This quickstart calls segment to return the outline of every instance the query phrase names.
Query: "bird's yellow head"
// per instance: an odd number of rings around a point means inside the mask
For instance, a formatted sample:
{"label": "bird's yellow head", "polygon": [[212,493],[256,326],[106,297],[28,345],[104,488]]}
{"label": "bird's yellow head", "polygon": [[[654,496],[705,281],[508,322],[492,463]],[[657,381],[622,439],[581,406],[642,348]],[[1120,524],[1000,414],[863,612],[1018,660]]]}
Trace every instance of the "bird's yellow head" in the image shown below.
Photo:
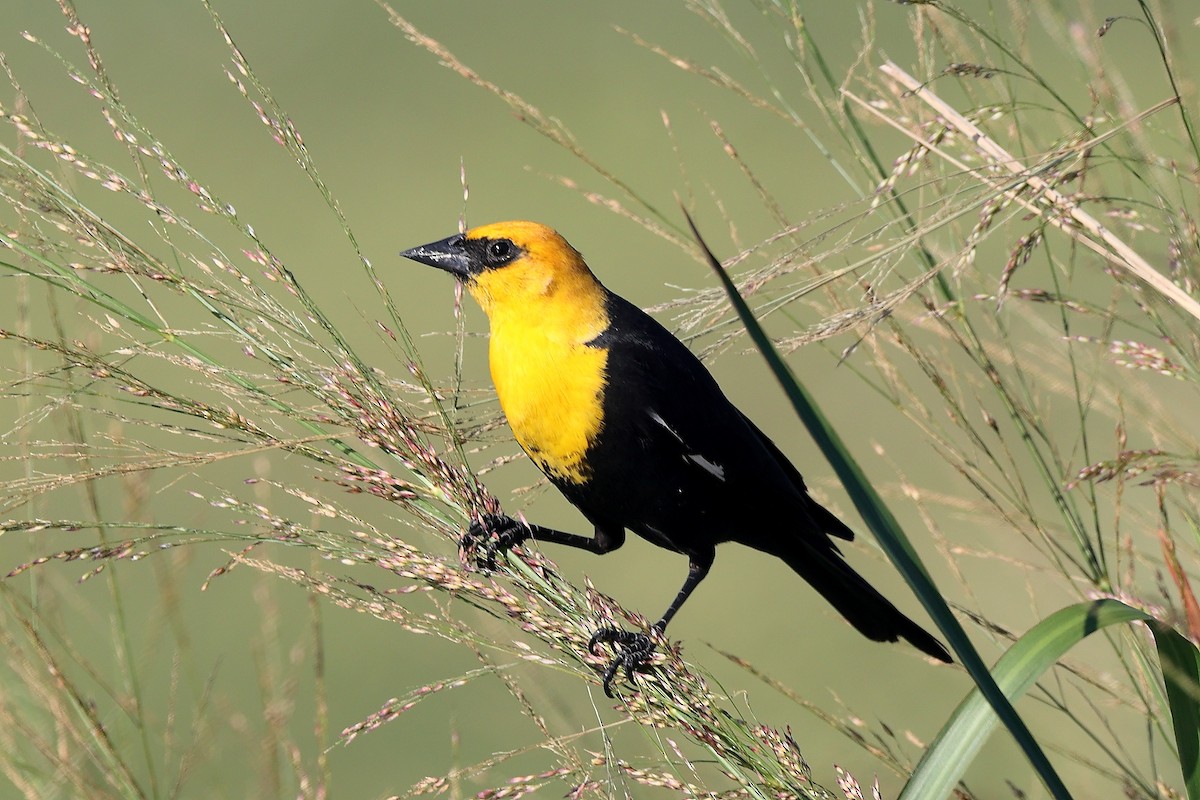
{"label": "bird's yellow head", "polygon": [[463,281],[470,293],[495,323],[497,314],[509,312],[536,313],[539,307],[560,306],[602,299],[603,290],[578,252],[557,232],[542,224],[526,221],[509,221],[480,226],[461,234],[404,251],[401,256],[450,272]]}

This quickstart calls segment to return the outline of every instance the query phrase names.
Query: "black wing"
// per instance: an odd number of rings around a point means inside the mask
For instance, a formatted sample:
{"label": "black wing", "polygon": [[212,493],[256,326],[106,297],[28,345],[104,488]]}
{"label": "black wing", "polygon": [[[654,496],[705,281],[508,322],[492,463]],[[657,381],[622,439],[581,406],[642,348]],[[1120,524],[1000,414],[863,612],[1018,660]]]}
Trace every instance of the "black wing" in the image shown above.
{"label": "black wing", "polygon": [[856,535],[841,520],[810,497],[802,475],[775,443],[760,430],[749,418],[742,414],[745,424],[753,430],[761,443],[774,457],[776,462],[783,471],[789,475],[793,485],[808,501],[809,511],[821,530],[830,535],[851,542]]}
{"label": "black wing", "polygon": [[592,345],[608,349],[608,379],[604,401],[604,426],[587,459],[592,474],[584,497],[569,487],[560,487],[594,521],[614,521],[664,546],[686,552],[691,544],[736,541],[770,552],[777,552],[782,539],[798,537],[823,550],[833,546],[824,534],[852,538],[848,528],[809,497],[802,476],[773,443],[730,402],[704,366],[678,339],[640,309],[615,295],[609,295],[610,327]]}

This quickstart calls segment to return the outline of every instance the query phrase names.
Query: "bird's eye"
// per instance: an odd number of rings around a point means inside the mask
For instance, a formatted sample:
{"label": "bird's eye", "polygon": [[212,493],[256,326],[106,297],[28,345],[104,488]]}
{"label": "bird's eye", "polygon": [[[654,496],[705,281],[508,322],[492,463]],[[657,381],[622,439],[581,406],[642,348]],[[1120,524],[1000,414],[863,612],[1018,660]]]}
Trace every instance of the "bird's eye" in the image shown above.
{"label": "bird's eye", "polygon": [[512,252],[513,246],[510,241],[502,239],[491,243],[488,249],[490,254],[494,259],[501,260],[509,257]]}

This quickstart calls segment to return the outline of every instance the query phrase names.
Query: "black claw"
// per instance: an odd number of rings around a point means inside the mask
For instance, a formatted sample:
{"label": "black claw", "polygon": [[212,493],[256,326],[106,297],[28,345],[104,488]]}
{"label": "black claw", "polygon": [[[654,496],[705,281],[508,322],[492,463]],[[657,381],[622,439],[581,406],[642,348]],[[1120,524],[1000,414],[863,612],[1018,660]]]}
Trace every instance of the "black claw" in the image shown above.
{"label": "black claw", "polygon": [[645,671],[655,648],[654,642],[645,633],[625,631],[615,628],[601,628],[594,633],[588,644],[588,651],[594,655],[599,655],[595,647],[603,643],[617,645],[618,651],[605,670],[602,681],[602,685],[605,695],[610,698],[614,697],[611,684],[618,670],[623,667],[628,680],[633,683],[635,671]]}
{"label": "black claw", "polygon": [[497,566],[496,559],[499,553],[505,552],[530,538],[532,533],[527,525],[504,514],[488,514],[472,520],[467,531],[459,541],[460,552],[465,556],[472,558],[477,566],[490,570],[495,570]]}

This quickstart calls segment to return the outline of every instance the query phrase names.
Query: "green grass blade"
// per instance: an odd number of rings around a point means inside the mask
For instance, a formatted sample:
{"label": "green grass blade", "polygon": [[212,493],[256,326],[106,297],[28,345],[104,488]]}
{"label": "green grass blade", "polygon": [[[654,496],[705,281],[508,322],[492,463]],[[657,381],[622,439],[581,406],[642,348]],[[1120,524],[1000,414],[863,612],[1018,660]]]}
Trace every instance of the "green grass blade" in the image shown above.
{"label": "green grass blade", "polygon": [[947,639],[949,644],[986,699],[1009,730],[1052,795],[1059,800],[1068,800],[1071,796],[1030,731],[991,676],[986,666],[925,569],[899,524],[812,398],[794,376],[761,327],[729,276],[704,241],[687,211],[683,210],[697,243],[721,282],[741,320],[791,401],[794,409],[844,485],[856,508],[889,558],[904,578]]}
{"label": "green grass blade", "polygon": [[1189,800],[1200,800],[1200,650],[1173,629],[1157,621],[1151,621],[1150,626],[1154,635],[1172,718],[1179,759]]}
{"label": "green grass blade", "polygon": [[[1110,625],[1148,619],[1146,613],[1114,600],[1100,600],[1073,605],[1056,612],[1037,624],[1016,642],[997,662],[992,672],[993,677],[1010,702],[1021,696],[1072,647],[1090,634]],[[900,800],[948,797],[998,722],[992,708],[976,687],[962,702],[925,753],[901,795]]]}
{"label": "green grass blade", "polygon": [[[1103,627],[1137,621],[1149,622],[1157,646],[1188,797],[1192,800],[1200,799],[1200,650],[1173,629],[1152,619],[1144,612],[1112,599],[1072,605],[1051,615],[1022,636],[997,662],[991,674],[1011,701],[1021,696],[1073,646]],[[948,797],[998,721],[977,688],[962,702],[922,758],[899,800]]]}

